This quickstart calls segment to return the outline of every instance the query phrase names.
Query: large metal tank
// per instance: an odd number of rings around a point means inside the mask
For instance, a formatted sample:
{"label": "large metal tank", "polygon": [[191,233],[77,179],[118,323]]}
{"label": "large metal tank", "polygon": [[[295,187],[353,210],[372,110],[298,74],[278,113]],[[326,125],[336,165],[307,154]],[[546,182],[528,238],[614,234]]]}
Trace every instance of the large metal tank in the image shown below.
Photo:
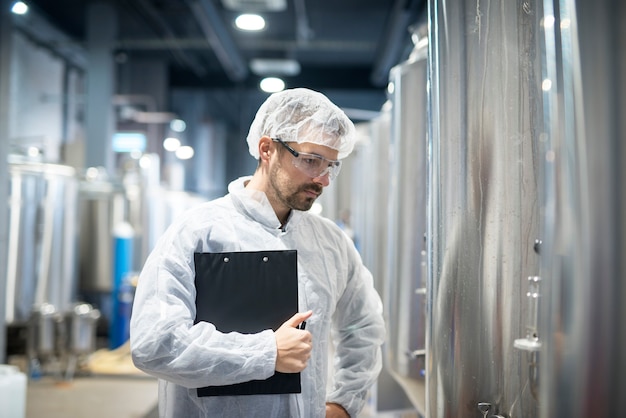
{"label": "large metal tank", "polygon": [[427,214],[427,58],[428,41],[425,28],[414,33],[415,48],[407,61],[393,68],[390,73],[391,131],[389,150],[389,173],[386,186],[389,190],[387,220],[387,250],[385,280],[385,311],[388,324],[386,358],[389,371],[404,389],[418,411],[423,414],[425,410],[425,380],[424,376],[426,312],[426,245],[425,241]]}
{"label": "large metal tank", "polygon": [[625,415],[626,407],[626,238],[626,118],[624,114],[626,88],[626,3],[617,1],[597,0],[544,1],[545,55],[544,87],[546,98],[546,183],[545,260],[541,282],[542,304],[539,337],[543,344],[541,363],[541,418],[581,418],[586,417],[605,418]]}
{"label": "large metal tank", "polygon": [[389,191],[388,186],[389,164],[389,144],[391,116],[390,111],[390,103],[386,102],[381,110],[380,115],[367,122],[359,124],[357,128],[361,133],[361,139],[358,143],[352,155],[351,186],[346,192],[350,193],[351,199],[352,223],[355,239],[365,265],[372,272],[375,287],[384,300],[386,268],[388,203]]}
{"label": "large metal tank", "polygon": [[127,220],[128,202],[123,185],[111,179],[103,168],[94,167],[87,169],[80,182],[79,195],[79,219],[80,223],[79,246],[79,290],[87,300],[95,299],[96,304],[101,302],[96,298],[101,294],[109,294],[113,289],[113,268],[114,264],[113,243],[113,229],[117,225]]}
{"label": "large metal tank", "polygon": [[79,288],[82,294],[97,304],[106,303],[99,300],[100,296],[109,295],[113,288],[114,248],[114,229],[119,225],[126,222],[130,224],[134,230],[132,271],[140,271],[146,258],[160,236],[176,217],[185,210],[207,200],[202,197],[188,192],[167,190],[160,187],[152,172],[158,169],[158,161],[154,155],[146,155],[135,165],[126,162],[120,179],[110,176],[102,167],[93,167],[86,170],[80,182],[79,193],[79,217],[80,221],[79,250]]}
{"label": "large metal tank", "polygon": [[477,0],[445,2],[430,0],[429,5],[430,37],[429,63],[430,79],[429,109],[431,113],[430,138],[428,257],[429,324],[427,334],[427,418],[506,416],[533,418],[538,416],[538,404],[532,372],[537,352],[515,348],[515,341],[526,335],[528,317],[528,277],[539,275],[540,257],[535,251],[536,240],[540,239],[539,168],[544,155],[538,151],[542,125],[541,54],[538,46],[541,11],[534,2]]}
{"label": "large metal tank", "polygon": [[24,325],[37,305],[52,304],[59,310],[69,309],[76,297],[76,228],[77,182],[74,169],[68,166],[32,161],[20,156],[9,155],[9,232],[8,259],[6,267],[7,280],[6,297],[6,314],[7,324]]}

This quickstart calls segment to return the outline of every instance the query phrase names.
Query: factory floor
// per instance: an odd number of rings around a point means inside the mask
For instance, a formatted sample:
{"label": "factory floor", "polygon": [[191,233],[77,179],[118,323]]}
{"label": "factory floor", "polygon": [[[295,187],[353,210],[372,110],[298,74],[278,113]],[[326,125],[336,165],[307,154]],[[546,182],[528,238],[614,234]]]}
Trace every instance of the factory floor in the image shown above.
{"label": "factory floor", "polygon": [[[29,381],[27,388],[26,418],[139,418],[158,418],[157,401],[157,380],[147,376],[101,376],[76,377],[70,381],[62,381],[49,377]],[[406,401],[402,400],[388,410],[380,411],[373,411],[372,406],[368,404],[359,418],[418,418],[419,416]],[[395,388],[390,387],[390,396],[402,399],[402,393]]]}
{"label": "factory floor", "polygon": [[60,383],[55,379],[46,377],[28,382],[27,391],[26,418],[112,418],[158,418],[158,413],[156,409],[157,395],[157,380],[147,377],[143,378],[119,376],[91,376],[89,377],[78,377],[68,382],[64,381]]}
{"label": "factory floor", "polygon": [[[101,349],[92,354],[74,374],[68,376],[67,368],[59,367],[64,372],[48,373],[37,379],[30,378],[27,385],[25,418],[158,418],[157,399],[158,385],[157,380],[136,369],[132,363],[128,343],[115,350]],[[371,392],[370,400],[358,418],[416,418],[420,417],[403,390],[393,377],[383,368],[377,383]],[[22,358],[16,362],[23,370],[26,360]]]}

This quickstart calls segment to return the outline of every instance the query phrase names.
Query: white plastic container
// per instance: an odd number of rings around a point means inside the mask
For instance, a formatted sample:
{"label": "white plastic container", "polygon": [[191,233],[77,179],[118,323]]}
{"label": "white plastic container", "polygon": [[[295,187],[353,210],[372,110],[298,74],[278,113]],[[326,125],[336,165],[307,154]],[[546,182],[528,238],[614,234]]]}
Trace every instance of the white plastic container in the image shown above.
{"label": "white plastic container", "polygon": [[24,418],[26,409],[26,401],[27,379],[25,374],[19,371],[18,367],[10,365],[0,365],[0,411],[2,411],[2,417],[9,418]]}

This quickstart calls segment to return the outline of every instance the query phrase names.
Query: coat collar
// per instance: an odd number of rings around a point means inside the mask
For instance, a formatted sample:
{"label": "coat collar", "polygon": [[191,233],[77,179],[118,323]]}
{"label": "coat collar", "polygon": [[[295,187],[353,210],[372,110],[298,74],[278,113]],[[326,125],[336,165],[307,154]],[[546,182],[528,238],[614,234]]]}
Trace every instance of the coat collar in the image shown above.
{"label": "coat collar", "polygon": [[[281,228],[281,224],[264,192],[252,189],[245,188],[245,184],[253,177],[250,176],[243,176],[231,182],[228,187],[228,191],[237,210],[268,228],[277,230]],[[292,209],[289,218],[283,230],[294,228],[303,216],[304,212]]]}

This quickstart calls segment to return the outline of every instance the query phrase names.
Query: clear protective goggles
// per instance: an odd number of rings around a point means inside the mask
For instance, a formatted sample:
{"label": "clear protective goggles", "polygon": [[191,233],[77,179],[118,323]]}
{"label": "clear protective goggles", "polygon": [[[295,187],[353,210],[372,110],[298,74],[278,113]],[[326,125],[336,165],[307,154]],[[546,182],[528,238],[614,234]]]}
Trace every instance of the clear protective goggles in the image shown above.
{"label": "clear protective goggles", "polygon": [[294,167],[295,167],[312,178],[324,177],[327,173],[331,180],[335,179],[339,173],[341,166],[341,161],[337,160],[329,160],[319,155],[301,152],[296,151],[279,138],[272,138],[273,141],[278,142],[290,152],[294,158],[292,160]]}

